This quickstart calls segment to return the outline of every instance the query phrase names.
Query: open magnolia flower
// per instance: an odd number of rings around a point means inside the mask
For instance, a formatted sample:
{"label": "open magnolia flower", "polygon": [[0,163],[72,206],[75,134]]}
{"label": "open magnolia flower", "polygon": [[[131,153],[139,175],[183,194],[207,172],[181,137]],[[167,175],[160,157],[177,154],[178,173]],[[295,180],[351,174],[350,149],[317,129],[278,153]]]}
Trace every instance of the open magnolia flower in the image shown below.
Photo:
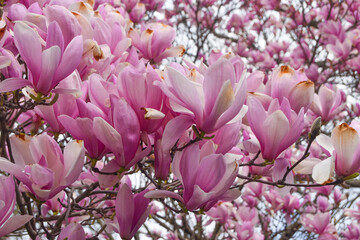
{"label": "open magnolia flower", "polygon": [[46,134],[42,134],[34,137],[14,135],[10,137],[15,164],[4,158],[0,158],[0,170],[13,174],[18,180],[22,182],[31,193],[39,200],[46,200],[51,198],[68,186],[75,182],[81,173],[84,162],[84,149],[82,141],[71,141],[65,146],[64,153],[62,153],[60,147],[53,138]]}
{"label": "open magnolia flower", "polygon": [[221,57],[207,69],[204,70],[204,75],[194,69],[191,70],[185,69],[178,65],[173,66],[177,68],[167,67],[165,70],[164,82],[156,81],[155,85],[159,86],[168,98],[173,111],[180,113],[188,117],[188,121],[195,122],[198,129],[207,133],[212,133],[229,122],[234,119],[240,120],[247,110],[243,106],[246,96],[246,81],[244,81],[244,65],[239,57],[233,57],[229,59],[225,57]]}
{"label": "open magnolia flower", "polygon": [[145,197],[152,198],[171,197],[178,200],[183,203],[188,210],[194,210],[201,208],[207,211],[220,200],[235,198],[238,196],[236,191],[229,190],[236,177],[238,170],[238,166],[233,156],[229,154],[225,155],[219,154],[215,154],[215,150],[212,142],[210,140],[207,144],[203,145],[201,149],[197,143],[187,147],[184,151],[175,153],[173,165],[173,171],[177,178],[182,182],[183,188],[182,196],[176,193],[164,190],[154,190],[145,194]]}
{"label": "open magnolia flower", "polygon": [[173,28],[165,24],[161,23],[151,23],[142,29],[141,33],[135,29],[130,29],[129,34],[132,40],[132,44],[137,48],[145,59],[152,60],[157,63],[163,59],[169,57],[175,57],[182,56],[185,51],[184,46],[180,45],[175,47],[171,47],[172,42],[175,38],[176,32]]}
{"label": "open magnolia flower", "polygon": [[46,95],[62,80],[72,73],[76,68],[80,61],[83,50],[83,40],[82,36],[76,36],[68,43],[65,42],[63,34],[59,25],[55,20],[49,24],[47,31],[46,45],[43,49],[42,43],[43,41],[35,30],[23,22],[16,22],[14,29],[14,40],[15,44],[18,49],[21,56],[27,65],[29,72],[29,80],[21,78],[10,78],[0,83],[0,92],[6,92],[15,90],[23,87],[29,85],[34,88],[35,91]]}

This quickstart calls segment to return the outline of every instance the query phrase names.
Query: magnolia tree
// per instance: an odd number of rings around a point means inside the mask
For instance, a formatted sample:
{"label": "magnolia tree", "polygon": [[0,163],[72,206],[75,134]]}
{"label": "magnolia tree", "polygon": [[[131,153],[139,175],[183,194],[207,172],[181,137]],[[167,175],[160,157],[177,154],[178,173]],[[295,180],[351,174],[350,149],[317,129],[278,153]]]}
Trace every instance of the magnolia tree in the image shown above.
{"label": "magnolia tree", "polygon": [[158,0],[86,0],[11,0],[1,1],[0,46],[0,237],[42,239],[225,239],[360,239],[360,208],[358,171],[360,167],[360,121],[356,120],[360,113],[359,77],[360,65],[360,3],[354,0],[334,1],[300,1]]}

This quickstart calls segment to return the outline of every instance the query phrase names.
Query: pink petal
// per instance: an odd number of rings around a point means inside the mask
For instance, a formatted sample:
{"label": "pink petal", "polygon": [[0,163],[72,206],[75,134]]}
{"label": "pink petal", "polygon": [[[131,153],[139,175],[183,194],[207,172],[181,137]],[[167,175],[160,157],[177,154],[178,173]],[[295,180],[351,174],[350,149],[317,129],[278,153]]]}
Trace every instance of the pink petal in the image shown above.
{"label": "pink petal", "polygon": [[64,52],[60,63],[57,70],[56,69],[55,77],[53,81],[52,86],[54,87],[62,80],[72,73],[77,67],[80,62],[83,52],[83,41],[82,36],[78,36],[71,40],[71,41],[66,48]]}
{"label": "pink petal", "polygon": [[99,140],[108,148],[114,153],[123,153],[123,147],[122,138],[120,134],[108,123],[103,119],[99,117],[95,117],[93,121],[93,129],[94,133]]}
{"label": "pink petal", "polygon": [[[49,22],[56,21],[58,24],[60,28],[64,38],[64,44],[65,46],[69,45],[69,44],[74,37],[81,34],[81,26],[75,17],[69,10],[62,6],[56,5],[47,5],[44,9],[44,14]],[[73,51],[77,48],[74,48]]]}
{"label": "pink petal", "polygon": [[58,46],[60,49],[62,54],[64,50],[64,41],[62,32],[57,22],[55,21],[53,21],[49,24],[48,29],[46,41],[46,47],[47,49],[53,46]]}
{"label": "pink petal", "polygon": [[19,166],[23,168],[27,165],[35,164],[36,162],[32,157],[29,147],[32,137],[25,135],[26,136],[13,135],[11,137],[10,135],[10,140],[12,149],[12,153],[15,160],[15,163]]}
{"label": "pink petal", "polygon": [[335,165],[335,169],[337,174],[341,176],[345,176],[350,175],[358,170],[360,163],[360,157],[356,154],[359,147],[360,142],[359,135],[356,130],[345,123],[343,123],[333,129],[331,136],[331,140],[336,152]]}
{"label": "pink petal", "polygon": [[201,100],[195,86],[194,87],[195,83],[187,78],[181,73],[175,69],[168,66],[165,70],[165,81],[169,82],[173,88],[174,91],[177,95],[179,100],[183,102],[187,108],[188,108],[196,115],[194,116],[202,117],[202,111],[203,106],[201,106]]}
{"label": "pink petal", "polygon": [[233,84],[235,79],[234,68],[230,61],[225,59],[221,59],[210,66],[206,73],[204,77],[204,81],[203,85],[205,98],[205,112],[209,113],[213,107],[215,103],[217,97],[225,81],[230,80],[231,84]]}
{"label": "pink petal", "polygon": [[26,185],[29,186],[32,184],[29,178],[23,172],[23,168],[15,164],[4,158],[0,158],[0,170],[7,172],[15,176],[15,177]]}
{"label": "pink petal", "polygon": [[148,192],[144,195],[147,198],[167,198],[167,197],[175,199],[183,203],[184,202],[182,197],[178,194],[171,191],[163,190],[152,190]]}
{"label": "pink petal", "polygon": [[18,78],[9,78],[5,80],[0,82],[0,93],[9,92],[19,89],[20,89],[26,86],[30,85],[30,81],[26,79]]}
{"label": "pink petal", "polygon": [[58,240],[65,240],[63,239],[72,240],[84,240],[86,239],[85,232],[83,228],[79,223],[73,222],[62,229],[58,237]]}
{"label": "pink petal", "polygon": [[223,83],[223,84],[220,91],[217,96],[212,109],[210,113],[206,118],[204,125],[204,131],[211,131],[214,127],[216,122],[221,115],[222,114],[232,105],[235,99],[234,95],[234,91],[232,87],[231,82],[232,81],[228,80]]}
{"label": "pink petal", "polygon": [[162,144],[161,144],[164,151],[168,151],[174,146],[177,141],[181,136],[193,123],[193,121],[191,117],[185,115],[181,115],[169,121],[165,127],[162,139]]}
{"label": "pink petal", "polygon": [[288,133],[290,129],[289,122],[283,112],[278,110],[268,116],[263,124],[263,128],[262,131],[266,141],[261,144],[263,150],[264,148],[263,156],[265,159],[272,160],[276,158],[280,152],[285,146],[281,146],[280,144],[284,138]]}
{"label": "pink petal", "polygon": [[14,231],[19,228],[24,226],[25,224],[33,218],[33,216],[27,215],[13,215],[0,229],[0,237],[4,236]]}
{"label": "pink petal", "polygon": [[84,162],[85,153],[83,145],[83,141],[75,140],[77,141],[72,141],[68,143],[65,147],[64,152],[64,166],[63,170],[65,175],[64,178],[64,182],[65,186],[68,186],[75,182],[81,173]]}
{"label": "pink petal", "polygon": [[0,56],[0,69],[5,68],[11,65],[11,59],[9,57],[5,56]]}
{"label": "pink petal", "polygon": [[120,99],[114,95],[111,95],[110,98],[112,118],[113,122],[112,123],[114,127],[120,135],[123,143],[124,155],[125,159],[129,160],[133,158],[138,147],[140,139],[140,127],[137,116],[133,109],[131,107],[124,99]]}
{"label": "pink petal", "polygon": [[304,107],[306,112],[310,105],[313,101],[315,89],[314,87],[314,83],[312,81],[308,80],[309,81],[305,81],[301,82],[294,86],[289,95],[289,101],[291,104],[292,109],[296,112],[299,112],[302,107]]}
{"label": "pink petal", "polygon": [[259,141],[262,147],[265,143],[265,138],[262,130],[263,128],[263,124],[266,118],[266,113],[264,108],[260,102],[260,101],[253,97],[249,97],[247,102],[249,109],[248,108],[247,118],[249,122],[251,129],[254,133],[256,137]]}
{"label": "pink petal", "polygon": [[36,85],[35,86],[35,90],[40,92],[46,95],[48,92],[52,90],[53,81],[56,76],[54,76],[55,72],[57,70],[61,57],[61,51],[59,47],[57,46],[53,46],[43,51],[42,56],[42,62],[41,73],[38,81]]}
{"label": "pink petal", "polygon": [[22,22],[16,22],[14,29],[14,41],[17,48],[21,56],[26,63],[31,73],[34,80],[34,84],[36,85],[41,72],[41,67],[42,59],[41,57],[42,49],[38,34],[29,26]]}
{"label": "pink petal", "polygon": [[119,191],[117,195],[115,204],[116,204],[115,208],[116,214],[120,229],[120,236],[123,238],[131,238],[130,235],[132,228],[132,224],[134,215],[135,207],[134,203],[133,194],[130,188],[127,184],[122,184],[119,189]]}

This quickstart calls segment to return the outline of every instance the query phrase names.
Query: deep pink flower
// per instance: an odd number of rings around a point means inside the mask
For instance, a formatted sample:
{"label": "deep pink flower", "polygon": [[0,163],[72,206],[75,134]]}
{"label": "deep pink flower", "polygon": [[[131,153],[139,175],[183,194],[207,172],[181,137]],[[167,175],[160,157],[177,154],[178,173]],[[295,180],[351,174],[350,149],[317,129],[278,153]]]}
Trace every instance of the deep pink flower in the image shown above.
{"label": "deep pink flower", "polygon": [[83,45],[82,36],[75,36],[66,46],[66,43],[63,34],[57,22],[54,21],[49,24],[46,41],[46,47],[44,51],[39,35],[37,32],[23,22],[16,22],[14,29],[14,42],[22,58],[25,62],[29,70],[29,80],[18,78],[11,78],[0,83],[0,92],[5,92],[15,90],[23,87],[29,85],[34,88],[35,91],[46,95],[62,80],[72,73],[76,68],[80,61],[82,55]]}
{"label": "deep pink flower", "polygon": [[125,183],[120,185],[119,191],[116,198],[116,207],[115,205],[116,216],[119,226],[119,232],[120,236],[124,239],[130,240],[136,233],[141,226],[146,220],[149,214],[149,204],[150,200],[143,195],[148,191],[146,190],[140,193],[133,195],[131,188]]}
{"label": "deep pink flower", "polygon": [[225,199],[233,199],[237,197],[236,192],[229,189],[236,177],[238,170],[237,164],[232,156],[229,155],[215,154],[215,149],[211,146],[212,142],[210,142],[200,150],[199,144],[193,144],[181,152],[176,152],[173,163],[173,170],[175,175],[182,183],[184,189],[182,196],[176,193],[164,190],[153,190],[146,194],[146,197],[152,198],[167,197],[172,197],[184,203],[186,208],[191,211],[201,208],[207,211],[220,200]]}
{"label": "deep pink flower", "polygon": [[195,121],[197,128],[207,133],[212,133],[235,118],[240,120],[246,111],[241,111],[246,97],[246,83],[242,76],[244,68],[243,62],[238,57],[234,57],[229,60],[224,57],[222,57],[213,64],[202,74],[194,69],[188,71],[180,66],[176,64],[177,69],[170,67],[166,68],[165,73],[165,77],[163,82],[155,82],[169,98],[171,107],[173,111],[181,113],[188,116]]}

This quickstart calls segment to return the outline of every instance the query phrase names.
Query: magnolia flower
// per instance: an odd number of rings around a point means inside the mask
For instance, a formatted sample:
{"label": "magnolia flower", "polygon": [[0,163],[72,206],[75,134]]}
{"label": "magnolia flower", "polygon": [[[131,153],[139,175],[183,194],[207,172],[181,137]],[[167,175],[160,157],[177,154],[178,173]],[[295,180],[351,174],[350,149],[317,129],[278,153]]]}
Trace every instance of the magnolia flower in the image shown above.
{"label": "magnolia flower", "polygon": [[75,139],[84,141],[84,146],[88,155],[92,158],[97,159],[101,159],[107,150],[102,142],[98,140],[94,133],[93,126],[93,119],[96,117],[101,117],[106,119],[105,113],[95,105],[91,103],[87,103],[81,99],[77,99],[76,101],[79,112],[79,116],[75,119],[68,115],[64,115],[58,116],[58,120],[63,126]]}
{"label": "magnolia flower", "polygon": [[174,66],[178,68],[167,67],[165,70],[165,77],[163,82],[158,81],[154,83],[161,88],[165,95],[169,97],[171,106],[174,111],[181,113],[196,123],[197,128],[207,133],[211,133],[233,120],[240,120],[246,111],[246,107],[241,112],[246,96],[246,83],[243,76],[244,63],[239,58],[235,57],[228,59],[222,57],[209,67],[202,75],[194,69],[189,71],[189,76],[184,75],[185,69],[178,65]]}
{"label": "magnolia flower", "polygon": [[152,60],[159,63],[162,59],[169,57],[177,57],[182,56],[185,51],[184,46],[180,45],[175,47],[171,47],[172,42],[175,38],[175,29],[169,26],[162,23],[152,23],[147,25],[146,29],[143,29],[141,33],[134,29],[130,29],[129,34],[132,40],[132,44],[140,51],[142,55],[145,59]]}
{"label": "magnolia flower", "polygon": [[71,223],[64,228],[63,228],[58,237],[58,240],[84,240],[86,239],[85,232],[82,226],[78,223]]}
{"label": "magnolia flower", "polygon": [[329,88],[325,85],[321,85],[320,89],[318,94],[315,94],[313,103],[310,107],[311,111],[317,116],[321,116],[323,122],[324,121],[329,121],[333,119],[344,107],[343,100],[341,95],[341,91],[335,88],[334,90],[333,90]]}
{"label": "magnolia flower", "polygon": [[274,99],[270,104],[267,111],[264,108],[260,101],[253,97],[249,97],[248,100],[249,111],[247,116],[251,129],[259,141],[263,158],[271,161],[277,158],[280,154],[297,140],[301,134],[304,126],[304,111],[302,108],[297,115],[290,107],[288,100],[284,98],[280,106],[278,99]]}
{"label": "magnolia flower", "polygon": [[317,140],[319,144],[325,148],[332,156],[327,159],[332,159],[332,161],[328,160],[328,163],[323,163],[327,160],[325,160],[318,164],[323,164],[322,168],[316,165],[315,164],[313,172],[316,171],[319,175],[322,170],[331,164],[335,164],[333,168],[338,176],[346,177],[351,175],[358,171],[360,167],[360,135],[359,137],[360,129],[360,121],[354,120],[349,127],[349,124],[344,123],[334,128],[330,138],[324,135],[318,136]]}
{"label": "magnolia flower", "polygon": [[162,190],[155,190],[148,192],[145,196],[150,198],[171,197],[176,199],[185,204],[185,207],[189,210],[195,210],[201,208],[207,211],[220,200],[231,199],[236,198],[237,191],[228,191],[235,179],[238,171],[238,167],[234,158],[230,155],[215,154],[215,150],[212,145],[213,144],[210,140],[208,144],[204,145],[201,150],[197,143],[190,146],[181,152],[176,152],[173,163],[173,170],[175,175],[181,182],[184,188],[182,196],[173,192]]}
{"label": "magnolia flower", "polygon": [[60,148],[56,141],[51,137],[45,133],[34,137],[14,135],[10,137],[11,144],[15,162],[13,163],[4,158],[0,158],[0,170],[13,174],[18,180],[22,182],[31,193],[39,200],[46,200],[51,198],[68,186],[75,182],[81,173],[84,162],[84,150],[82,141],[72,141],[67,144],[64,149],[64,153],[62,153]]}
{"label": "magnolia flower", "polygon": [[64,37],[59,25],[56,21],[49,23],[46,41],[46,48],[43,50],[41,39],[35,30],[22,22],[16,22],[14,29],[14,42],[22,58],[25,62],[29,70],[29,80],[18,78],[11,78],[0,83],[0,92],[5,92],[15,90],[23,87],[29,85],[34,88],[35,91],[46,95],[62,80],[72,73],[76,68],[80,61],[82,55],[83,45],[82,36],[75,36],[68,44],[64,41]]}
{"label": "magnolia flower", "polygon": [[110,95],[110,100],[111,106],[109,123],[101,117],[95,117],[93,120],[93,126],[92,128],[96,137],[114,154],[115,158],[114,160],[118,168],[113,170],[112,172],[116,171],[121,167],[128,169],[131,167],[148,154],[152,150],[149,146],[141,152],[140,139],[140,126],[136,114],[129,104],[123,99],[121,99],[114,95]]}
{"label": "magnolia flower", "polygon": [[310,232],[315,232],[313,233],[319,234],[319,239],[328,240],[333,240],[338,239],[336,235],[336,229],[334,225],[330,223],[330,213],[326,212],[326,213],[319,212],[314,215],[315,214],[303,214],[301,217],[301,222],[305,229]]}
{"label": "magnolia flower", "polygon": [[149,214],[149,204],[150,200],[143,195],[147,192],[147,190],[137,194],[133,195],[131,188],[127,184],[123,183],[120,187],[116,199],[116,204],[115,208],[116,216],[119,226],[118,232],[122,238],[130,240],[136,233],[141,226],[146,220]]}
{"label": "magnolia flower", "polygon": [[282,103],[283,99],[287,98],[293,110],[298,113],[303,107],[305,112],[306,112],[313,100],[315,90],[313,81],[308,80],[303,69],[295,71],[292,67],[286,65],[275,68],[268,83],[267,81],[266,87],[269,92],[270,90],[270,96],[274,98],[278,98],[280,103]]}

